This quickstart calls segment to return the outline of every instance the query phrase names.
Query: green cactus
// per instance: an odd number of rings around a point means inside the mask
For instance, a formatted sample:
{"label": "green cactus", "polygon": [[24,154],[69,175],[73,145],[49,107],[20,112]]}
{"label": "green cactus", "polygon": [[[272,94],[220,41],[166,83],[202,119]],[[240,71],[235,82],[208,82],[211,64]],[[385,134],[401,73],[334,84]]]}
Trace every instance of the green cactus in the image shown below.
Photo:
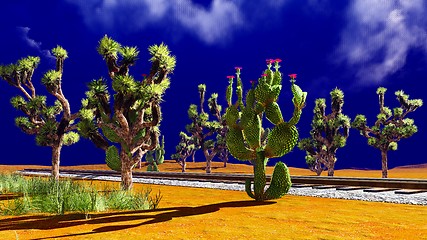
{"label": "green cactus", "polygon": [[147,171],[154,171],[158,172],[159,171],[158,166],[164,162],[164,156],[165,152],[164,145],[164,136],[162,136],[162,140],[161,145],[159,145],[153,150],[147,152],[146,155],[146,160],[148,164],[147,169]]}
{"label": "green cactus", "polygon": [[115,146],[111,146],[107,149],[106,154],[106,163],[109,168],[115,171],[121,172],[121,163],[118,150]]}
{"label": "green cactus", "polygon": [[[250,179],[246,180],[246,191],[249,196],[257,201],[262,201],[280,198],[288,192],[291,186],[290,174],[286,165],[279,161],[275,166],[269,188],[265,191],[266,181],[265,168],[269,159],[275,157],[280,157],[291,151],[296,144],[298,139],[298,132],[295,125],[299,120],[302,110],[305,105],[307,93],[302,91],[298,86],[294,84],[296,75],[291,75],[291,89],[293,93],[294,112],[290,122],[285,122],[281,113],[280,108],[277,102],[281,89],[281,73],[278,71],[280,59],[276,60],[267,60],[267,69],[259,80],[257,84],[252,83],[252,87],[248,92],[246,96],[246,107],[242,100],[242,86],[240,76],[240,68],[237,68],[237,78],[238,88],[236,92],[238,96],[237,102],[233,105],[230,103],[231,96],[226,95],[229,105],[224,116],[229,129],[226,140],[226,144],[232,156],[239,160],[245,161],[249,160],[254,165],[254,176],[253,193],[252,190],[252,183]],[[262,128],[262,121],[264,112],[266,117],[274,126],[272,130]],[[232,92],[232,79],[226,93]],[[275,61],[274,72],[270,69]]]}

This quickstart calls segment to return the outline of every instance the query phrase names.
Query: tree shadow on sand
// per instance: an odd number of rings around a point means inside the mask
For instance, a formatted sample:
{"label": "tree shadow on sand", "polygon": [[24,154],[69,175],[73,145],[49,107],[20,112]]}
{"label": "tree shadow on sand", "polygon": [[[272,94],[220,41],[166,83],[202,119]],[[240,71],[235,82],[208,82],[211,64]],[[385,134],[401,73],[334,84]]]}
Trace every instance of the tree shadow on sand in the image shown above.
{"label": "tree shadow on sand", "polygon": [[[150,210],[131,211],[107,213],[90,214],[90,219],[85,219],[84,214],[72,214],[49,216],[39,216],[41,215],[8,218],[0,222],[0,231],[13,230],[28,230],[32,229],[45,230],[64,228],[92,224],[109,224],[108,226],[104,226],[94,229],[90,232],[58,236],[54,236],[38,239],[43,239],[68,237],[95,234],[96,233],[110,232],[169,221],[175,218],[185,217],[212,213],[218,211],[222,208],[235,208],[259,206],[274,204],[276,202],[270,201],[265,202],[247,201],[232,201],[193,207],[182,207],[162,208]],[[141,222],[136,224],[122,225],[109,225],[112,223],[117,223],[136,220],[141,220]]]}

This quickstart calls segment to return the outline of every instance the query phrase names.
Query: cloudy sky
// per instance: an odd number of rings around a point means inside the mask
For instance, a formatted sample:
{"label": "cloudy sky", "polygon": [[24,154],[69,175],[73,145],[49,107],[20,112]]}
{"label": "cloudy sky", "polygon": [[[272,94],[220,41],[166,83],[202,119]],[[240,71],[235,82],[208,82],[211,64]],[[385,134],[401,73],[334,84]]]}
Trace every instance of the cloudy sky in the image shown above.
{"label": "cloudy sky", "polygon": [[[42,61],[33,79],[39,93],[48,95],[39,82],[43,73],[54,67],[54,59],[49,49],[61,44],[68,52],[70,58],[66,60],[63,81],[64,92],[71,104],[72,112],[78,111],[87,83],[102,76],[108,77],[105,63],[95,50],[98,42],[106,33],[123,45],[136,46],[141,50],[140,59],[130,73],[137,76],[149,71],[147,46],[163,42],[167,44],[177,59],[176,69],[171,77],[171,88],[167,90],[162,109],[164,118],[160,127],[165,137],[167,158],[173,153],[180,131],[185,131],[185,125],[189,123],[186,113],[189,105],[198,102],[197,84],[206,83],[208,96],[215,92],[219,93],[220,103],[225,106],[225,91],[228,81],[226,76],[233,74],[235,66],[241,66],[245,86],[249,88],[249,81],[257,78],[265,68],[265,58],[283,58],[281,71],[285,74],[298,73],[297,83],[308,93],[307,105],[298,126],[301,137],[308,137],[315,98],[326,98],[328,114],[330,110],[330,91],[336,87],[343,89],[345,96],[344,113],[352,119],[358,114],[365,114],[371,126],[379,111],[376,89],[380,86],[388,88],[385,99],[387,106],[393,108],[399,106],[393,92],[402,89],[413,98],[425,98],[427,70],[427,6],[424,0],[349,0],[344,1],[322,0],[266,0],[262,1],[224,0],[201,1],[181,0],[68,0],[33,1],[18,0],[2,2],[0,50],[0,64],[8,64],[28,55],[40,56]],[[34,137],[22,133],[14,124],[14,117],[21,115],[10,106],[9,99],[19,92],[4,82],[0,84],[0,127],[3,134],[0,144],[3,153],[0,164],[25,163],[50,164],[50,149],[35,146]],[[420,151],[427,140],[427,109],[425,106],[407,116],[414,119],[419,131],[411,138],[400,141],[398,150],[389,154],[389,166],[425,163]],[[380,169],[380,151],[367,145],[366,140],[355,130],[351,130],[347,146],[338,150],[337,168],[363,168]],[[104,153],[83,138],[77,145],[62,148],[62,165],[104,162]],[[284,86],[279,103],[287,120],[293,111],[289,87],[284,80]],[[296,149],[280,159],[290,166],[305,167],[304,152]],[[201,152],[198,159],[203,160]]]}

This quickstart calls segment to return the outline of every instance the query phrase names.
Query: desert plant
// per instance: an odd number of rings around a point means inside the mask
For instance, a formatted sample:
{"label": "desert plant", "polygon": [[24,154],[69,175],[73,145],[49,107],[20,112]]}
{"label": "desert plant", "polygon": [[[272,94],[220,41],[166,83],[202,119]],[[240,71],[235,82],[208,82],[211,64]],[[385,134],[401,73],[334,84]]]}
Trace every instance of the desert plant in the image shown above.
{"label": "desert plant", "polygon": [[[23,112],[27,117],[17,117],[14,122],[24,133],[36,135],[36,143],[40,146],[48,146],[52,148],[52,177],[57,180],[59,177],[60,153],[63,145],[69,146],[75,143],[79,140],[79,136],[74,130],[78,127],[73,123],[78,117],[79,113],[71,114],[70,104],[64,94],[61,86],[64,62],[68,57],[67,51],[59,46],[51,50],[56,59],[56,69],[46,72],[41,80],[42,84],[46,87],[47,91],[57,99],[52,107],[46,104],[46,96],[36,95],[36,89],[32,82],[33,74],[40,61],[40,57],[34,57],[30,56],[19,60],[16,64],[12,64],[4,66],[0,66],[0,77],[12,86],[17,88],[23,93],[24,97],[20,96],[13,97],[11,100],[13,107]],[[57,119],[57,115],[62,114],[58,123]]]}
{"label": "desert plant", "polygon": [[[340,89],[336,88],[330,92],[331,98],[331,114],[325,115],[326,104],[324,98],[316,99],[314,110],[314,116],[311,124],[312,128],[310,132],[311,137],[300,140],[298,144],[298,148],[306,151],[306,162],[308,165],[310,170],[316,172],[319,176],[323,170],[328,170],[328,176],[333,176],[335,163],[337,161],[336,154],[337,149],[344,146],[349,135],[350,123],[350,118],[342,113],[342,109],[344,102],[344,94]],[[343,134],[338,130],[343,129]]]}
{"label": "desert plant", "polygon": [[213,93],[209,99],[208,104],[210,113],[214,114],[217,120],[209,120],[209,113],[204,111],[204,105],[206,89],[206,85],[201,83],[198,87],[200,102],[200,112],[199,114],[197,105],[191,104],[188,111],[188,115],[191,121],[186,127],[187,132],[193,137],[195,146],[194,151],[198,148],[202,150],[206,160],[206,173],[211,173],[211,163],[213,158],[220,152],[226,148],[225,140],[224,138],[228,127],[223,123],[224,121],[220,113],[222,107],[217,102],[218,94]]}
{"label": "desert plant", "polygon": [[[105,80],[101,79],[92,81],[89,85],[89,90],[86,94],[87,98],[82,100],[82,107],[80,111],[82,119],[78,126],[82,136],[90,139],[98,147],[106,151],[106,161],[120,162],[121,179],[122,189],[127,190],[132,189],[132,169],[141,159],[147,151],[153,150],[158,146],[159,126],[161,119],[160,105],[164,93],[169,87],[170,81],[167,75],[173,71],[176,62],[175,57],[170,55],[169,49],[163,44],[148,47],[152,64],[150,74],[140,81],[135,80],[129,73],[129,68],[135,64],[139,53],[136,47],[130,47],[122,46],[106,35],[99,41],[98,52],[106,61],[109,75],[112,80],[112,87],[115,92],[114,97],[113,110],[110,109],[110,97]],[[109,141],[117,144],[111,146]]]}
{"label": "desert plant", "polygon": [[148,165],[147,167],[147,171],[159,171],[158,165],[162,164],[164,161],[165,148],[164,145],[164,136],[162,136],[162,139],[161,144],[160,144],[153,150],[147,152],[145,156]]}
{"label": "desert plant", "polygon": [[195,149],[194,138],[189,136],[185,133],[184,132],[180,132],[180,141],[178,145],[176,147],[176,153],[172,154],[171,157],[173,159],[181,166],[183,172],[187,171],[186,170],[186,159],[191,155],[195,156],[194,155]]}
{"label": "desert plant", "polygon": [[[228,148],[232,156],[239,160],[246,161],[250,161],[254,167],[254,190],[252,193],[252,182],[247,178],[245,187],[248,195],[257,201],[261,201],[280,198],[290,190],[291,182],[289,171],[286,165],[281,162],[276,163],[271,180],[269,188],[265,191],[266,181],[265,168],[269,159],[270,158],[282,156],[291,151],[296,144],[298,139],[298,132],[295,125],[299,120],[306,100],[307,93],[302,91],[295,83],[296,74],[291,74],[291,88],[293,95],[294,112],[292,117],[288,122],[284,121],[279,105],[277,103],[282,86],[282,77],[279,71],[279,65],[280,59],[273,60],[267,59],[267,68],[259,79],[257,84],[252,80],[252,88],[247,92],[245,102],[243,102],[243,87],[240,75],[240,68],[236,68],[237,84],[236,90],[237,100],[233,106],[232,101],[232,92],[234,76],[229,76],[230,82],[227,91],[227,96],[228,107],[226,111],[225,118],[227,124],[229,128],[227,135],[226,142]],[[264,112],[266,117],[274,126],[271,132],[264,130],[262,123]],[[270,69],[275,61],[274,71]]]}
{"label": "desert plant", "polygon": [[135,192],[119,190],[113,188],[105,187],[100,191],[90,184],[77,182],[70,180],[63,180],[55,181],[51,179],[47,180],[39,177],[33,178],[25,178],[19,175],[4,175],[0,175],[2,193],[17,193],[20,197],[10,200],[5,203],[0,204],[0,212],[6,215],[17,215],[35,212],[44,212],[58,214],[63,214],[66,212],[79,212],[84,213],[87,219],[89,213],[108,210],[140,210],[157,208],[162,197],[160,192],[154,196],[150,196],[152,189],[146,189],[136,193]]}
{"label": "desert plant", "polygon": [[382,178],[387,178],[388,174],[388,165],[387,152],[390,150],[397,150],[397,142],[404,138],[408,138],[417,132],[417,128],[414,124],[414,120],[409,118],[405,118],[407,114],[414,111],[423,105],[423,101],[420,99],[409,99],[409,95],[405,94],[402,90],[394,92],[401,106],[393,109],[393,113],[389,108],[384,106],[384,96],[387,89],[382,87],[379,87],[376,92],[378,94],[379,98],[380,113],[377,115],[377,119],[373,127],[367,127],[367,118],[363,115],[357,115],[351,125],[355,129],[359,130],[361,135],[365,136],[368,140],[368,145],[378,148],[381,152],[382,170]]}

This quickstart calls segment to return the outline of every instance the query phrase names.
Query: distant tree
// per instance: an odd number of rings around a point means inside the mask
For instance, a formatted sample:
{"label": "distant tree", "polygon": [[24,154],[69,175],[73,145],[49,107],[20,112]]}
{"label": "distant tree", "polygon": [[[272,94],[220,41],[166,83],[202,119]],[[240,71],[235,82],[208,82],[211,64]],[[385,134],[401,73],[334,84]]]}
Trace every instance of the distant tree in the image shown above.
{"label": "distant tree", "polygon": [[183,132],[180,132],[180,141],[178,145],[176,147],[176,153],[172,154],[171,157],[173,159],[181,166],[183,172],[187,171],[186,170],[186,160],[190,155],[194,155],[195,149],[194,139]]}
{"label": "distant tree", "polygon": [[387,89],[382,87],[379,87],[376,92],[379,96],[380,113],[377,115],[377,119],[373,127],[367,127],[367,118],[363,115],[357,115],[351,126],[356,129],[360,130],[360,134],[366,137],[369,145],[379,149],[381,151],[382,163],[382,178],[388,178],[388,165],[387,152],[390,150],[397,150],[397,142],[404,138],[408,138],[417,132],[417,128],[414,124],[414,120],[409,118],[405,118],[407,114],[414,111],[423,105],[423,101],[420,99],[409,100],[409,95],[404,94],[403,90],[394,92],[401,106],[393,109],[393,115],[391,109],[384,106],[384,96]]}
{"label": "distant tree", "polygon": [[[344,146],[349,135],[350,123],[350,118],[342,113],[342,109],[344,102],[344,95],[342,91],[337,88],[330,92],[331,98],[331,114],[325,115],[326,104],[324,98],[315,99],[314,116],[311,124],[312,128],[310,132],[311,137],[303,139],[298,143],[298,148],[306,151],[306,162],[308,165],[310,170],[316,172],[319,176],[323,170],[328,170],[328,176],[333,176],[335,163],[337,161],[336,154],[337,149]],[[343,134],[338,130],[343,129]]]}
{"label": "distant tree", "polygon": [[[123,190],[130,190],[132,186],[132,169],[141,159],[147,151],[153,150],[158,146],[159,126],[161,119],[161,112],[160,105],[164,93],[171,83],[167,75],[172,72],[176,62],[175,57],[170,55],[168,47],[163,44],[148,47],[152,64],[150,74],[140,81],[134,79],[129,73],[129,68],[135,64],[139,53],[136,47],[123,46],[106,36],[99,41],[98,52],[105,59],[112,82],[112,87],[115,92],[114,97],[113,110],[110,109],[110,97],[106,82],[102,79],[92,81],[89,85],[89,90],[86,94],[88,99],[83,99],[81,113],[82,119],[79,125],[79,130],[83,136],[90,139],[97,147],[106,150],[106,161],[115,163],[119,162],[121,171],[121,185]],[[110,145],[107,139],[111,142],[118,143],[115,145]],[[116,146],[120,146],[120,153]],[[102,129],[102,134],[98,131]]]}
{"label": "distant tree", "polygon": [[[12,86],[17,88],[23,93],[24,97],[20,96],[13,97],[11,100],[13,107],[23,112],[27,117],[17,117],[14,122],[22,131],[28,134],[36,135],[36,143],[40,146],[48,146],[52,148],[52,177],[58,181],[59,176],[60,154],[63,145],[69,146],[79,141],[79,135],[72,130],[76,130],[76,125],[72,123],[79,117],[78,113],[71,115],[70,105],[62,90],[62,77],[64,60],[68,58],[67,51],[59,46],[51,50],[56,59],[56,69],[46,72],[41,80],[42,84],[46,87],[47,91],[56,98],[53,106],[46,105],[46,96],[36,94],[36,90],[32,82],[33,73],[40,61],[40,57],[27,57],[20,60],[15,64],[0,66],[0,77]],[[60,117],[57,116],[62,113]]]}
{"label": "distant tree", "polygon": [[198,111],[197,105],[191,104],[188,111],[188,116],[192,122],[186,126],[186,130],[194,139],[195,150],[200,149],[202,150],[206,160],[206,173],[211,173],[211,163],[213,158],[219,153],[225,151],[226,146],[224,136],[224,129],[228,127],[223,122],[221,114],[221,105],[217,104],[217,100],[218,94],[213,93],[208,101],[209,111],[218,119],[209,121],[209,114],[204,111],[204,103],[205,99],[206,85],[200,84],[198,87],[200,99],[200,114]]}

